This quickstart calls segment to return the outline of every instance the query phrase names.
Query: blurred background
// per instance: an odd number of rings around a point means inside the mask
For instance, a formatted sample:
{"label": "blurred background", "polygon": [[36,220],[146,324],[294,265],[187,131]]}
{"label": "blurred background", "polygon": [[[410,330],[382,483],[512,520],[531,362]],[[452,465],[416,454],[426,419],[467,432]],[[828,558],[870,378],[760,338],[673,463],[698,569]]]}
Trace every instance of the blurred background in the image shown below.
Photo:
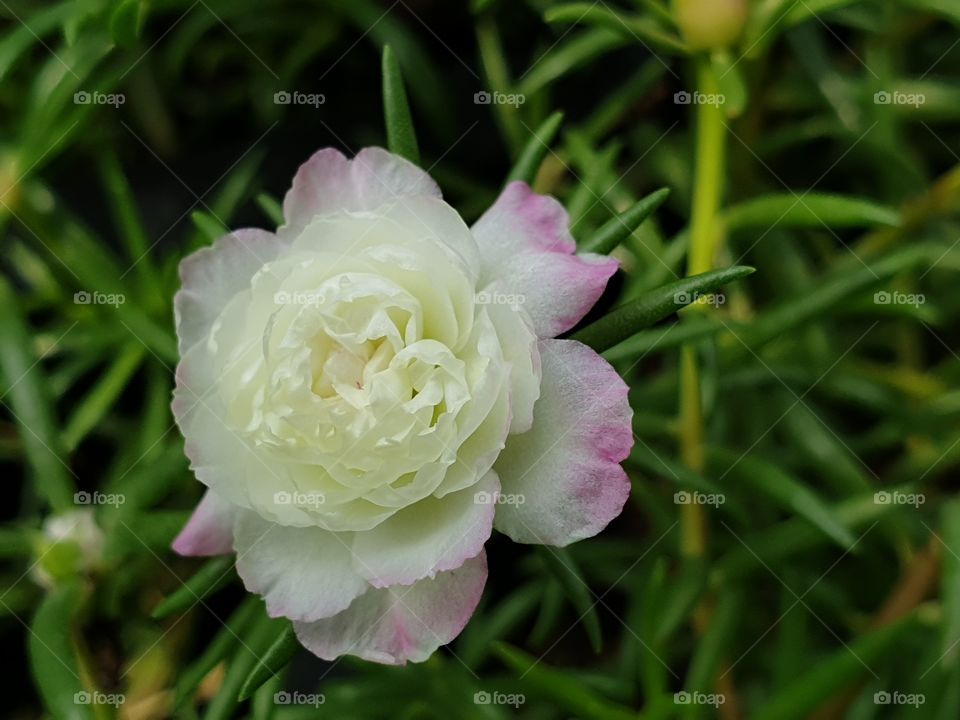
{"label": "blurred background", "polygon": [[[960,439],[960,5],[951,0],[623,0],[606,2],[375,0],[0,0],[0,458],[6,489],[0,533],[0,635],[10,661],[0,679],[4,715],[13,718],[688,718],[960,718],[960,500],[956,498]],[[280,632],[225,562],[178,558],[168,547],[200,495],[168,408],[177,354],[171,310],[178,260],[233,228],[276,226],[282,198],[298,165],[320,147],[385,145],[380,55],[389,43],[403,72],[423,162],[451,203],[471,222],[493,201],[517,161],[536,172],[535,188],[564,202],[577,240],[588,241],[612,217],[662,187],[671,191],[664,205],[614,250],[623,267],[589,320],[687,275],[741,263],[758,270],[604,352],[630,384],[637,440],[627,466],[635,489],[624,513],[603,534],[560,551],[490,542],[490,579],[480,608],[458,640],[424,664],[398,668],[283,654],[242,703],[237,694]]]}

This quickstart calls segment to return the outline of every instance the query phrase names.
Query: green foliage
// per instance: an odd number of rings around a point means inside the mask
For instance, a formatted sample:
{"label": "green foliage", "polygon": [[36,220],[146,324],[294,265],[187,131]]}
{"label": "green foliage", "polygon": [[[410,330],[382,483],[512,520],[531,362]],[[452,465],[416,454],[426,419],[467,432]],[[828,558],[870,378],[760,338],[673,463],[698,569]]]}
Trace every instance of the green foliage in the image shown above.
{"label": "green foliage", "polygon": [[554,112],[538,127],[532,131],[516,162],[507,176],[507,181],[522,181],[532,185],[536,178],[537,173],[550,149],[551,144],[556,136],[563,121],[563,114],[559,112]]}
{"label": "green foliage", "polygon": [[34,476],[33,489],[56,510],[63,510],[72,503],[72,479],[64,460],[63,442],[56,429],[51,397],[43,378],[34,369],[39,361],[34,359],[20,304],[8,282],[0,277],[0,365],[3,371],[4,396],[9,396],[7,408],[20,428],[24,454]]}
{"label": "green foliage", "polygon": [[170,596],[154,609],[152,616],[156,619],[163,619],[175,613],[188,609],[197,604],[201,603],[220,588],[226,586],[232,579],[232,564],[231,559],[218,557],[210,560]]}
{"label": "green foliage", "polygon": [[712,271],[679,280],[651,291],[612,311],[600,319],[575,333],[574,338],[600,351],[606,350],[629,338],[637,332],[691,304],[708,298],[727,283],[751,274],[755,269],[747,267],[733,267],[722,270]]}
{"label": "green foliage", "polygon": [[639,201],[629,209],[604,223],[590,238],[578,245],[585,252],[609,253],[634,233],[644,221],[654,213],[666,199],[669,194],[669,188],[662,188]]}
{"label": "green foliage", "polygon": [[48,595],[37,609],[29,633],[29,651],[32,673],[36,679],[45,704],[51,714],[58,720],[84,720],[94,717],[90,703],[78,703],[76,698],[88,692],[81,678],[81,670],[74,636],[76,624],[75,617],[82,599],[83,590],[76,582],[64,585]]}
{"label": "green foliage", "polygon": [[245,700],[264,684],[279,674],[297,653],[301,647],[290,623],[286,623],[280,629],[277,635],[263,654],[243,683],[238,696],[240,700]]}
{"label": "green foliage", "polygon": [[382,59],[384,112],[388,148],[393,152],[415,163],[419,163],[420,157],[403,81],[398,62],[389,45],[384,47]]}

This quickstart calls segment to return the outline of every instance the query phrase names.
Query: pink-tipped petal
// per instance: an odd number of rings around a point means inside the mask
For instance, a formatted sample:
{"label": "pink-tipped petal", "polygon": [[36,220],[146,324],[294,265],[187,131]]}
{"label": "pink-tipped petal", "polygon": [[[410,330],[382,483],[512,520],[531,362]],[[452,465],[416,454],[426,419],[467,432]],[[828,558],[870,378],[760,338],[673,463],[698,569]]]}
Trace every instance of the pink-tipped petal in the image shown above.
{"label": "pink-tipped petal", "polygon": [[492,530],[496,498],[500,487],[496,474],[492,471],[471,487],[439,498],[430,497],[400,511],[371,530],[355,534],[353,539],[354,569],[375,587],[382,588],[394,585],[409,585],[427,576],[432,577],[438,572],[455,569],[481,551]]}
{"label": "pink-tipped petal", "polygon": [[294,629],[300,642],[318,657],[330,661],[343,655],[352,655],[374,662],[397,665],[426,660],[440,646],[449,643],[462,631],[478,604],[487,576],[486,555],[482,552],[454,570],[440,573],[433,578],[421,580],[412,585],[369,590],[351,604],[349,608],[330,618],[310,623],[294,622]]}
{"label": "pink-tipped petal", "polygon": [[574,256],[575,244],[569,230],[569,218],[561,204],[552,197],[535,194],[525,182],[515,181],[508,184],[496,201],[474,225],[472,229],[480,249],[483,270],[479,285],[481,289],[494,282],[502,291],[517,295],[532,319],[538,338],[552,338],[572,328],[595,304],[618,266],[616,259],[589,253]]}
{"label": "pink-tipped petal", "polygon": [[236,568],[247,589],[264,597],[269,615],[273,617],[281,616],[300,621],[311,621],[334,616],[346,608],[369,587],[368,583],[353,570],[350,551],[351,533],[334,533],[314,527],[288,527],[268,522],[251,511],[240,511],[234,529],[234,547],[237,553]]}
{"label": "pink-tipped petal", "polygon": [[249,286],[253,275],[267,263],[275,259],[286,244],[273,234],[259,229],[240,229],[218,239],[212,246],[200,249],[181,261],[179,268],[182,287],[174,297],[175,322],[178,338],[178,348],[181,355],[198,342],[207,337],[214,322],[232,297]]}
{"label": "pink-tipped petal", "polygon": [[186,524],[172,544],[173,550],[183,556],[210,556],[231,553],[233,549],[233,534],[232,530],[235,513],[235,506],[219,497],[215,492],[207,490]]}
{"label": "pink-tipped petal", "polygon": [[429,175],[412,163],[381,148],[373,147],[362,149],[353,159],[348,159],[336,149],[326,148],[317,152],[298,169],[291,188],[284,197],[283,208],[286,225],[280,229],[283,236],[297,236],[315,217],[343,211],[355,212],[372,210],[403,197],[425,195],[440,197],[440,190]]}
{"label": "pink-tipped petal", "polygon": [[541,395],[534,408],[534,424],[529,432],[509,437],[505,448],[495,464],[504,494],[523,501],[498,504],[494,527],[519,542],[562,546],[596,534],[621,512],[629,493],[630,484],[620,462],[628,456],[633,440],[631,421],[632,412],[627,399],[627,386],[613,368],[590,348],[572,340],[542,340],[540,344],[542,375]]}

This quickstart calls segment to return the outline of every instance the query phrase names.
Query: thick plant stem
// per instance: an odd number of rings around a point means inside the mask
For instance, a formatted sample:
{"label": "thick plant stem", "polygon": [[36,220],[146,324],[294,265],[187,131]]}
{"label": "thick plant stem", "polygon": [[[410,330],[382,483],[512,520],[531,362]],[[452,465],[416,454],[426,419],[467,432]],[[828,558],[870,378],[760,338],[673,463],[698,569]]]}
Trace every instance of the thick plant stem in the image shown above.
{"label": "thick plant stem", "polygon": [[[712,269],[717,235],[717,216],[720,203],[725,163],[725,125],[723,119],[723,110],[719,105],[702,102],[696,105],[696,132],[695,169],[690,244],[688,258],[688,274],[698,274]],[[701,100],[707,97],[720,95],[719,82],[706,56],[697,59],[697,82]]]}
{"label": "thick plant stem", "polygon": [[[681,349],[680,360],[680,413],[679,434],[681,462],[687,467],[699,473],[704,469],[703,428],[699,371],[695,347],[685,344]],[[681,506],[681,549],[686,556],[702,557],[706,550],[706,529],[702,506],[694,503]]]}
{"label": "thick plant stem", "polygon": [[[695,170],[690,239],[687,274],[691,275],[709,271],[712,267],[716,248],[717,226],[717,215],[720,203],[725,160],[724,154],[725,126],[720,105],[701,102],[696,105],[696,133]],[[680,392],[680,455],[684,464],[696,473],[703,473],[705,466],[703,415],[699,365],[696,349],[693,345],[686,345],[681,349]],[[702,507],[695,503],[681,506],[682,550],[686,556],[701,557],[706,553],[707,535],[706,521]],[[702,100],[719,95],[718,81],[707,57],[701,57],[696,59],[698,99]],[[692,307],[703,309],[704,305],[696,304]]]}

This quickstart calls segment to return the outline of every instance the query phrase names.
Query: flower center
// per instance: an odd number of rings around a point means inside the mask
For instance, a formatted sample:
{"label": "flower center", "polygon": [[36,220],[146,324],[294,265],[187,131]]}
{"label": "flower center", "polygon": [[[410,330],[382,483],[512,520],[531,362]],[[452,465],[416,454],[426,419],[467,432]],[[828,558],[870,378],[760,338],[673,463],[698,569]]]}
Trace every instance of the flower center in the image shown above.
{"label": "flower center", "polygon": [[364,370],[379,342],[367,341],[355,348],[333,341],[328,336],[320,335],[311,342],[311,391],[321,398],[329,398],[339,393],[342,388],[352,388],[363,390],[365,385]]}

